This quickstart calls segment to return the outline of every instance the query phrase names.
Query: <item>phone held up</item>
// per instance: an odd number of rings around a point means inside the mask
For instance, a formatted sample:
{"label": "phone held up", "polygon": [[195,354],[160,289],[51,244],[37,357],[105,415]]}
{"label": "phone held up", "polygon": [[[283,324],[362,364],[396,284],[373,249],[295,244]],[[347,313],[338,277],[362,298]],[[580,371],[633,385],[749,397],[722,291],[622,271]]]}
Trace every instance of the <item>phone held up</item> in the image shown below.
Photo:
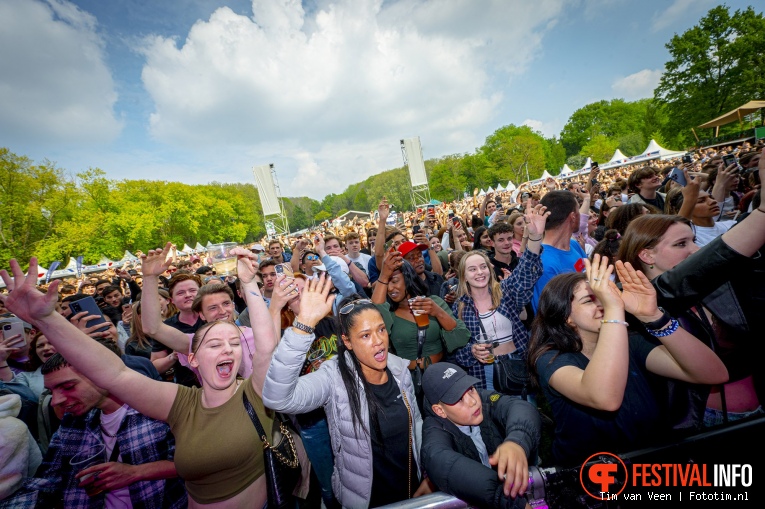
{"label": "phone held up", "polygon": [[671,170],[671,171],[668,177],[669,179],[674,181],[680,185],[684,187],[687,185],[687,181],[685,175],[681,169],[676,167]]}
{"label": "phone held up", "polygon": [[685,164],[692,164],[693,162],[693,158],[691,154],[690,153],[686,153],[686,154],[682,156],[682,163]]}
{"label": "phone held up", "polygon": [[22,322],[13,322],[9,323],[4,323],[2,327],[3,329],[3,338],[6,340],[14,336],[19,335],[19,337],[10,344],[9,343],[8,347],[13,348],[18,348],[24,346],[26,342],[25,332]]}
{"label": "phone held up", "polygon": [[276,265],[275,266],[275,272],[279,274],[283,274],[284,273],[284,269],[283,265],[279,264],[278,264]]}
{"label": "phone held up", "polygon": [[728,167],[735,164],[738,168],[734,171],[740,172],[743,169],[738,160],[736,156],[732,154],[722,155],[723,166],[727,168]]}
{"label": "phone held up", "polygon": [[412,226],[412,233],[413,235],[417,235],[419,233],[421,226],[418,224]]}
{"label": "phone held up", "polygon": [[72,315],[85,311],[90,315],[94,315],[97,317],[87,322],[88,327],[90,327],[101,324],[105,325],[96,330],[98,332],[103,332],[109,329],[109,325],[104,317],[102,312],[92,295],[79,300],[70,302],[70,308],[72,312]]}

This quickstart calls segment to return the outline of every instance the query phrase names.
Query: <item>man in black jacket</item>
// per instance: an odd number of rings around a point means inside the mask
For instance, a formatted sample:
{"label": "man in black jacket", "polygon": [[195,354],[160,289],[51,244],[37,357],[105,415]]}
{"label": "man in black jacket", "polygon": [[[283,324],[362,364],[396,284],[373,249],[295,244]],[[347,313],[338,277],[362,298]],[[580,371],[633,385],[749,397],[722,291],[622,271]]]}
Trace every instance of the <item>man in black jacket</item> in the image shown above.
{"label": "man in black jacket", "polygon": [[422,454],[423,464],[429,477],[440,489],[478,507],[497,508],[525,508],[527,503],[524,494],[528,486],[528,473],[529,458],[534,462],[540,437],[541,421],[536,408],[528,402],[491,391],[477,390],[474,386],[478,381],[455,364],[440,362],[429,367],[423,376],[422,384],[425,394]]}

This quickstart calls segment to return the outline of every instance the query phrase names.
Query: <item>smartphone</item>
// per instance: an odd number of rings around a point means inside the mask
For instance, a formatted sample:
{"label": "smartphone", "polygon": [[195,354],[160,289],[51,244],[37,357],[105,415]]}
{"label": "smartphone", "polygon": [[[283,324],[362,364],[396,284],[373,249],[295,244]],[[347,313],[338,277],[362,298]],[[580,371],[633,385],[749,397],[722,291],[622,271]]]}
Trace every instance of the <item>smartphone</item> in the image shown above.
{"label": "smartphone", "polygon": [[413,236],[418,234],[420,230],[421,226],[418,224],[412,226],[412,232]]}
{"label": "smartphone", "polygon": [[455,217],[455,213],[452,211],[450,211],[448,215],[448,216],[450,220],[454,218]]}
{"label": "smartphone", "polygon": [[16,335],[20,335],[21,336],[12,343],[8,345],[11,348],[18,348],[24,346],[26,343],[26,338],[24,328],[22,322],[14,322],[10,323],[3,323],[3,336],[6,340]]}
{"label": "smartphone", "polygon": [[738,162],[738,160],[735,155],[729,154],[731,155],[723,155],[722,157],[723,163],[726,168],[734,164],[738,165],[737,166],[737,171],[741,171],[742,169],[741,165]]}
{"label": "smartphone", "polygon": [[72,311],[72,315],[85,311],[90,315],[96,315],[97,318],[94,318],[87,322],[88,327],[101,324],[105,324],[105,326],[95,330],[98,332],[102,332],[108,330],[109,328],[108,324],[96,302],[92,295],[79,300],[70,302],[70,308]]}
{"label": "smartphone", "polygon": [[598,168],[600,163],[592,161],[594,162],[591,162],[591,169],[594,168]]}
{"label": "smartphone", "polygon": [[275,269],[276,273],[281,274],[285,273],[284,272],[284,268],[283,265],[279,264],[278,263],[275,267]]}
{"label": "smartphone", "polygon": [[459,228],[461,227],[461,223],[459,219],[455,217],[453,217],[452,220],[453,225],[455,228]]}
{"label": "smartphone", "polygon": [[681,169],[677,168],[673,168],[669,175],[669,179],[674,181],[682,186],[686,186],[687,182],[685,175]]}
{"label": "smartphone", "polygon": [[690,164],[693,163],[693,158],[691,154],[686,154],[682,156],[682,163],[686,164]]}

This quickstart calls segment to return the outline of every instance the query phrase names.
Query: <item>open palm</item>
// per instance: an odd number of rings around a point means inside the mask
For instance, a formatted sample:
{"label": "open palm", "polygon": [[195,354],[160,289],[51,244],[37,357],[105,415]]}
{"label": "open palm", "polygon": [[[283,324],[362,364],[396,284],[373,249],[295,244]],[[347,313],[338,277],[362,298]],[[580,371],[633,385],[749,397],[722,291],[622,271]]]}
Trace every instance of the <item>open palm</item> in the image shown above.
{"label": "open palm", "polygon": [[34,322],[55,312],[55,307],[57,302],[59,279],[51,283],[46,294],[41,293],[36,287],[36,275],[38,271],[37,257],[31,257],[28,272],[32,277],[26,277],[15,259],[10,260],[12,279],[6,270],[0,271],[0,276],[8,287],[14,289],[8,294],[0,297],[9,311],[28,322]]}
{"label": "open palm", "polygon": [[616,263],[616,270],[622,285],[622,291],[621,296],[626,311],[630,313],[639,319],[648,317],[648,321],[658,313],[657,299],[656,290],[646,276],[640,271],[635,270],[629,262],[625,263],[618,261]]}

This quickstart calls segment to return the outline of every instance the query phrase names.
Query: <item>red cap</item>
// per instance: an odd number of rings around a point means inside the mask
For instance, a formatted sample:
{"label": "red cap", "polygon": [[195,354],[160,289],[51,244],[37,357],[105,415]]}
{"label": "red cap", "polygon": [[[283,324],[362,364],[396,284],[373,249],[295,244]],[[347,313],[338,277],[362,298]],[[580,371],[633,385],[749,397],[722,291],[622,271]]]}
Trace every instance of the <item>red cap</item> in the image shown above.
{"label": "red cap", "polygon": [[424,251],[428,249],[428,246],[425,244],[418,244],[412,241],[407,241],[398,246],[398,250],[404,257],[408,254],[415,249],[419,249],[420,251]]}

